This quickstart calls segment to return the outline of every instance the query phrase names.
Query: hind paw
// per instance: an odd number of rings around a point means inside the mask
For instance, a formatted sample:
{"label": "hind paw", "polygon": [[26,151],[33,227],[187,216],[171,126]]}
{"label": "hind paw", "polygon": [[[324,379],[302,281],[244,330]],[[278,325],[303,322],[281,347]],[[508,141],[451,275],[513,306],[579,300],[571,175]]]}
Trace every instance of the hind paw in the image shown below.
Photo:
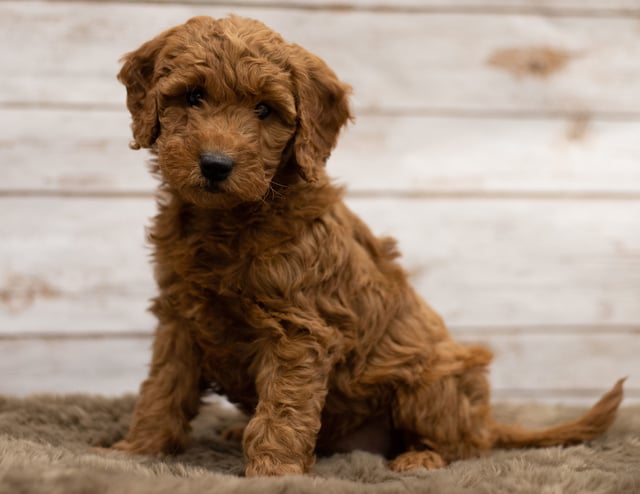
{"label": "hind paw", "polygon": [[432,451],[410,451],[400,455],[393,460],[389,462],[389,468],[396,472],[404,472],[420,468],[425,468],[429,470],[437,469],[445,467],[446,463],[440,455]]}

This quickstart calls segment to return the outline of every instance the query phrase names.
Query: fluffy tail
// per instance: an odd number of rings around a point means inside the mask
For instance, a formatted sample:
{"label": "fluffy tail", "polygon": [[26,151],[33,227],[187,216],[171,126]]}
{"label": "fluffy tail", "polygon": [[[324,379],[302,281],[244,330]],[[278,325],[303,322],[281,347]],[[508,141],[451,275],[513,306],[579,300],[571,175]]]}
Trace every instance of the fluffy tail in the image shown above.
{"label": "fluffy tail", "polygon": [[620,379],[609,392],[604,395],[584,416],[575,421],[539,431],[529,431],[516,425],[494,424],[494,446],[500,448],[511,448],[544,447],[575,444],[590,440],[605,432],[615,419],[616,413],[623,397],[623,383],[626,379]]}

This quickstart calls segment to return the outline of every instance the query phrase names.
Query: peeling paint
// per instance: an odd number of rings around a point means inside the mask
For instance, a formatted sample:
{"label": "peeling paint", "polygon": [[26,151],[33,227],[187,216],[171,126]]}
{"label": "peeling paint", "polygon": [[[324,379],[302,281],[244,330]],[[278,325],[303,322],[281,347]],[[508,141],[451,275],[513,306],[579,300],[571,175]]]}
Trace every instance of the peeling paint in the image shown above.
{"label": "peeling paint", "polygon": [[589,132],[591,119],[589,115],[585,114],[580,114],[569,120],[566,132],[566,138],[571,141],[581,141],[585,139]]}
{"label": "peeling paint", "polygon": [[16,274],[10,274],[7,278],[4,286],[0,287],[0,305],[6,306],[10,313],[18,313],[27,310],[39,298],[43,298],[50,299],[59,297],[61,292],[42,279],[26,275]]}
{"label": "peeling paint", "polygon": [[62,174],[54,181],[55,185],[64,188],[72,187],[73,188],[81,188],[96,187],[104,189],[114,188],[113,181],[107,175],[103,175],[96,173],[87,173],[81,174]]}
{"label": "peeling paint", "polygon": [[487,61],[488,64],[507,71],[517,77],[532,77],[545,78],[563,69],[572,58],[572,54],[563,50],[547,47],[526,47],[524,48],[510,48],[498,50],[491,55]]}

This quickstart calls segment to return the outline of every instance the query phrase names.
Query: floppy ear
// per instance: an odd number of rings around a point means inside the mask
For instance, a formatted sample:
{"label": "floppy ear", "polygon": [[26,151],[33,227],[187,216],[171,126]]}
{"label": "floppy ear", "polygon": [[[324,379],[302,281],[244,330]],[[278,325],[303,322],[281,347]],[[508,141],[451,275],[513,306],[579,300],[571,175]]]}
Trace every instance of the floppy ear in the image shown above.
{"label": "floppy ear", "polygon": [[118,80],[125,85],[127,92],[127,106],[132,116],[132,129],[134,141],[130,144],[133,149],[148,148],[152,146],[158,136],[159,130],[156,95],[153,89],[153,81],[156,59],[172,29],[159,35],[155,38],[145,43],[138,49],[125,55],[122,59],[124,64],[118,75]]}
{"label": "floppy ear", "polygon": [[336,143],[340,130],[352,116],[347,99],[352,88],[340,81],[332,70],[319,58],[296,45],[292,45],[292,52],[290,62],[297,108],[298,127],[293,141],[293,154],[302,177],[309,181],[317,180],[321,167],[325,165],[328,158]]}

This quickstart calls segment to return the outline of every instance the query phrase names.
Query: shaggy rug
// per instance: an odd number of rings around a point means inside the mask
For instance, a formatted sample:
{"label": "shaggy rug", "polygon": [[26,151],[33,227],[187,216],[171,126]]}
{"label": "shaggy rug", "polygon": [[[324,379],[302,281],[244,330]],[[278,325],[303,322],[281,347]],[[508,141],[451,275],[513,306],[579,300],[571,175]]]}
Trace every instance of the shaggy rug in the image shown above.
{"label": "shaggy rug", "polygon": [[[195,423],[192,443],[184,454],[161,459],[146,457],[130,458],[117,452],[99,453],[94,448],[112,444],[126,433],[134,397],[110,398],[81,395],[60,396],[41,395],[20,399],[0,396],[0,494],[147,493],[173,494],[194,493],[263,493],[361,493],[382,494],[405,493],[510,493],[558,494],[563,493],[640,493],[640,406],[623,408],[609,433],[595,442],[575,447],[520,451],[495,451],[487,458],[455,463],[440,471],[420,471],[401,475],[390,472],[381,457],[359,452],[320,459],[310,475],[284,478],[248,479],[242,477],[242,456],[239,444],[221,439],[220,432],[240,419],[233,410],[215,403],[206,405]],[[495,408],[500,420],[520,422],[533,427],[549,425],[576,416],[581,410],[537,405],[503,405]]]}

